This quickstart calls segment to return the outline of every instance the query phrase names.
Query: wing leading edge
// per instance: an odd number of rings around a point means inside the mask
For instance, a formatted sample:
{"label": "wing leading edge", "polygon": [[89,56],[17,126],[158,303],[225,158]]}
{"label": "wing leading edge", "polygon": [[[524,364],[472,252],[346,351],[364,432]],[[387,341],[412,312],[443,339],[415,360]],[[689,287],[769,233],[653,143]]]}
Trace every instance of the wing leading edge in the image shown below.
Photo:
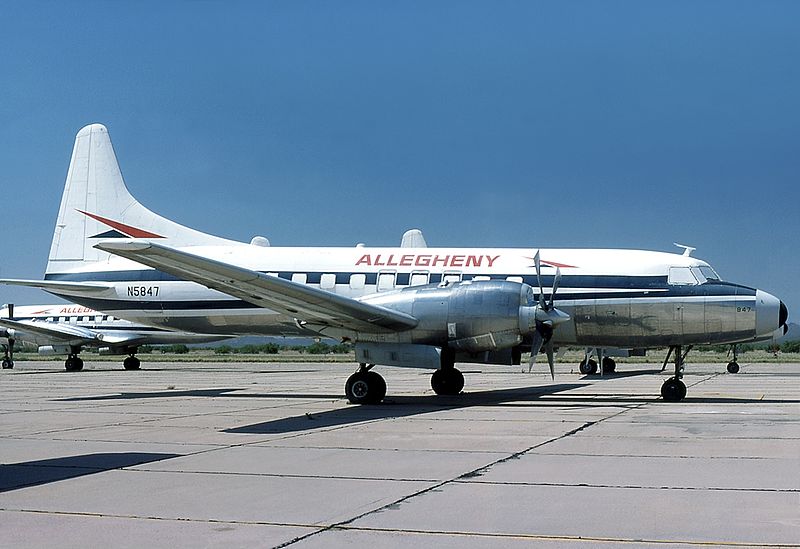
{"label": "wing leading edge", "polygon": [[314,325],[322,325],[372,333],[386,333],[411,329],[417,325],[417,320],[410,315],[336,294],[227,263],[214,260],[148,241],[128,240],[124,241],[104,241],[94,246],[99,249],[121,256],[189,281],[195,282],[238,298],[258,306],[279,312]]}

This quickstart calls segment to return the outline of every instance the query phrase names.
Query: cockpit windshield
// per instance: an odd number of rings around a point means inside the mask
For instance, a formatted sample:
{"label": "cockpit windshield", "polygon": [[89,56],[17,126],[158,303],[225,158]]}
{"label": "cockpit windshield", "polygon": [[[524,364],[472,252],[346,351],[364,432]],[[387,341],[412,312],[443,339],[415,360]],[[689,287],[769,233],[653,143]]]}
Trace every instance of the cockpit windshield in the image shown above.
{"label": "cockpit windshield", "polygon": [[709,266],[696,266],[692,267],[671,267],[669,273],[669,284],[676,285],[697,285],[704,284],[708,282],[716,282],[721,280],[718,274]]}
{"label": "cockpit windshield", "polygon": [[694,275],[697,279],[699,284],[703,284],[707,282],[712,281],[712,282],[721,280],[718,274],[709,266],[698,266],[696,267],[692,267],[691,270]]}

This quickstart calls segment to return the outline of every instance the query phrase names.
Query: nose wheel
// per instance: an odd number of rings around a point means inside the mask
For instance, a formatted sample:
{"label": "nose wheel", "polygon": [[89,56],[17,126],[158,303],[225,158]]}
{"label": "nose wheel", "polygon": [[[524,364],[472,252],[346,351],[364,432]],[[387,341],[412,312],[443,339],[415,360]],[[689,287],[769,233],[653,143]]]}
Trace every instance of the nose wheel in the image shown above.
{"label": "nose wheel", "polygon": [[687,347],[686,352],[682,353],[681,345],[671,346],[664,363],[663,371],[670,357],[674,350],[674,359],[675,371],[674,376],[666,380],[661,387],[661,395],[664,400],[670,402],[677,402],[683,400],[687,394],[687,390],[686,386],[682,380],[684,367],[684,360],[693,346]]}

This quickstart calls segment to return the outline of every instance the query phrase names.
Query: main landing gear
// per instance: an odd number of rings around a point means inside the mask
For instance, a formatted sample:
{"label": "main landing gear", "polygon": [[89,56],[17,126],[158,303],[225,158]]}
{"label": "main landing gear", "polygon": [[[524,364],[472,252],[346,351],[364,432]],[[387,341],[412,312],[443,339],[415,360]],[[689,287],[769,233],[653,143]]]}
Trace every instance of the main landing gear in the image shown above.
{"label": "main landing gear", "polygon": [[354,404],[376,404],[381,402],[385,396],[386,392],[386,383],[382,376],[375,372],[370,371],[374,364],[361,363],[358,370],[348,378],[345,387],[345,393],[349,401]]}
{"label": "main landing gear", "polygon": [[79,350],[70,353],[67,358],[65,362],[65,369],[68,371],[82,371],[84,363],[82,359],[78,356]]}
{"label": "main landing gear", "polygon": [[14,339],[9,336],[7,345],[3,345],[3,350],[2,369],[12,369],[14,366],[13,355]]}
{"label": "main landing gear", "polygon": [[666,401],[671,402],[675,402],[683,400],[687,393],[687,389],[682,380],[685,359],[692,347],[688,346],[684,354],[680,345],[670,347],[662,368],[662,372],[665,369],[671,355],[674,351],[674,357],[675,375],[664,382],[661,389],[662,398]]}
{"label": "main landing gear", "polygon": [[125,370],[140,370],[140,360],[131,352],[128,357],[125,358],[123,362],[123,366]]}
{"label": "main landing gear", "polygon": [[[82,371],[85,362],[78,356],[81,350],[80,348],[73,347],[65,362],[65,369],[68,371]],[[127,350],[128,356],[123,361],[123,366],[125,370],[140,370],[140,360],[135,356],[136,348],[130,348]]]}
{"label": "main landing gear", "polygon": [[727,371],[732,374],[738,373],[740,368],[737,359],[737,353],[738,349],[736,344],[732,345],[732,350],[733,360],[727,364]]}
{"label": "main landing gear", "polygon": [[601,349],[588,348],[585,357],[579,364],[579,372],[585,375],[595,375],[598,371],[598,362],[590,357],[595,353],[598,357],[598,358],[602,356],[600,363],[602,366],[601,372],[604,374],[616,372],[616,362],[611,357],[603,356],[603,350]]}
{"label": "main landing gear", "polygon": [[456,395],[460,393],[464,386],[464,378],[462,373],[454,367],[455,359],[455,353],[452,349],[442,348],[441,353],[441,367],[433,373],[431,377],[431,386],[434,392],[438,395]]}
{"label": "main landing gear", "polygon": [[[345,385],[345,395],[352,404],[376,404],[381,402],[386,394],[386,383],[382,376],[370,370],[375,366],[374,364],[360,363],[358,370],[349,377]],[[455,352],[451,349],[443,348],[441,352],[440,368],[431,375],[431,386],[436,395],[458,395],[464,387],[464,376],[455,366]]]}

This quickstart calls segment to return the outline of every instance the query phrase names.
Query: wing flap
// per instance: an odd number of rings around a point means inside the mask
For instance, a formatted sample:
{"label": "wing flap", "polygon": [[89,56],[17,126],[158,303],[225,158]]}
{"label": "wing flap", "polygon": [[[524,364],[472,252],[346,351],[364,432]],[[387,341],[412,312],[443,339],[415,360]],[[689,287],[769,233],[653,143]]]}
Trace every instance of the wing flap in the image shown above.
{"label": "wing flap", "polygon": [[166,246],[146,241],[133,240],[119,241],[102,241],[94,247],[135,261],[186,280],[192,281],[262,307],[271,309],[312,324],[330,326],[375,333],[400,331],[413,328],[418,321],[410,315],[336,294],[227,263],[207,258]]}

